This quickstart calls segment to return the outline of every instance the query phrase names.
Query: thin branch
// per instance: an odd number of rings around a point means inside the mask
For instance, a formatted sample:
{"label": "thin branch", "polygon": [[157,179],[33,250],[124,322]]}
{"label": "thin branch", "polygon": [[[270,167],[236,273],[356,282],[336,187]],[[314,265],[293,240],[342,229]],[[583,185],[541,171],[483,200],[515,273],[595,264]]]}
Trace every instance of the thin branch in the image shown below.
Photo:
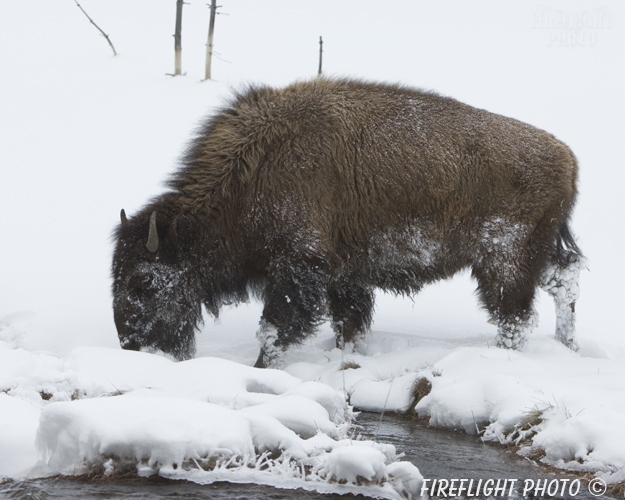
{"label": "thin branch", "polygon": [[106,39],[113,51],[115,57],[117,53],[109,37],[92,19],[85,11],[82,7],[78,2],[78,0],[75,0],[76,5],[78,6],[83,13],[88,19],[100,32]]}
{"label": "thin branch", "polygon": [[220,53],[217,52],[213,50],[212,55],[216,58],[223,62],[231,64],[233,64],[233,62],[222,58]]}
{"label": "thin branch", "polygon": [[377,428],[375,434],[374,441],[377,441],[380,429],[384,414],[385,413],[388,402],[394,381],[394,375],[391,380],[391,382],[389,388],[380,417]]}

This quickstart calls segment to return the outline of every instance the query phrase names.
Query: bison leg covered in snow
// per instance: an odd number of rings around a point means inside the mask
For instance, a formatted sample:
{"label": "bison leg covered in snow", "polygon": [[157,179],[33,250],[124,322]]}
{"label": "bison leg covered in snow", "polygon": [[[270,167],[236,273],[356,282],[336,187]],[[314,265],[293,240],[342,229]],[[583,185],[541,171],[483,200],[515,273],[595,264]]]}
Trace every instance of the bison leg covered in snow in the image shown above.
{"label": "bison leg covered in snow", "polygon": [[470,267],[477,282],[480,300],[498,326],[498,346],[521,349],[534,322],[532,305],[536,288],[542,286],[555,298],[558,317],[556,338],[575,350],[574,306],[581,255],[567,226],[576,195],[577,161],[568,147],[550,134],[512,119],[487,112],[435,94],[398,86],[349,81],[320,79],[280,89],[253,87],[241,93],[202,126],[168,184],[170,189],[118,226],[113,264],[114,315],[122,348],[162,350],[181,360],[194,356],[194,333],[202,319],[201,306],[216,317],[222,305],[249,300],[250,293],[265,303],[258,336],[262,349],[256,366],[276,366],[283,350],[309,336],[326,315],[332,320],[339,345],[359,339],[371,324],[375,288],[400,294],[415,294],[425,285]]}

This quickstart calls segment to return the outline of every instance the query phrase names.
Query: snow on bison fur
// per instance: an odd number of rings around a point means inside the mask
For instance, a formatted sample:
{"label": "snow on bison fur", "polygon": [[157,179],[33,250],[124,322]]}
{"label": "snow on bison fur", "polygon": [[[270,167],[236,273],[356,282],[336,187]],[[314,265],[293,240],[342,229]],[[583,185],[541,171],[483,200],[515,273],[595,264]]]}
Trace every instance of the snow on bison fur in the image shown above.
{"label": "snow on bison fur", "polygon": [[576,197],[577,161],[569,148],[550,134],[516,120],[494,114],[433,93],[400,86],[349,80],[318,79],[278,89],[263,86],[247,88],[202,125],[167,185],[171,190],[152,200],[132,218],[123,217],[115,233],[116,245],[112,267],[115,322],[123,349],[163,351],[182,361],[195,354],[195,331],[202,322],[202,303],[210,315],[217,316],[222,305],[247,301],[253,295],[264,303],[258,336],[261,350],[256,367],[279,366],[282,351],[310,336],[326,315],[331,319],[339,347],[357,340],[370,328],[376,288],[397,294],[415,294],[425,285],[471,267],[481,302],[498,326],[497,345],[520,350],[535,322],[532,304],[537,286],[545,288],[555,299],[557,315],[556,338],[575,351],[574,312],[581,255],[567,224]]}

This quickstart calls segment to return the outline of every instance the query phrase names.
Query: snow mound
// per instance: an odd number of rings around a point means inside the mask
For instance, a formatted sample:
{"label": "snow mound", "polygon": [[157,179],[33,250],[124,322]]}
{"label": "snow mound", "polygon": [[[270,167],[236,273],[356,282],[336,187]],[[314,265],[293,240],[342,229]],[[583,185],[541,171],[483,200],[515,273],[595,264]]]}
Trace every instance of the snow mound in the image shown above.
{"label": "snow mound", "polygon": [[625,370],[620,362],[581,357],[551,340],[544,342],[534,342],[533,348],[521,353],[487,348],[466,348],[457,350],[435,363],[438,376],[422,372],[432,384],[432,391],[416,404],[418,415],[430,417],[430,425],[463,429],[468,433],[479,433],[485,440],[521,446],[520,454],[527,456],[540,449],[542,462],[565,470],[598,474],[609,483],[619,482],[618,472],[625,468],[625,454],[622,447],[625,442],[625,404],[619,395],[625,391]]}
{"label": "snow mound", "polygon": [[[521,456],[538,457],[544,463],[565,470],[598,475],[609,484],[623,482],[625,466],[625,428],[625,402],[621,396],[625,391],[625,368],[621,360],[601,353],[589,339],[581,338],[579,353],[565,347],[551,336],[535,336],[522,352],[424,338],[372,331],[366,338],[365,352],[345,353],[335,349],[314,357],[311,349],[306,349],[306,358],[291,354],[292,362],[284,370],[303,379],[318,380],[348,394],[350,403],[359,411],[412,411],[413,406],[419,416],[429,418],[429,425],[462,430],[467,433],[480,435],[482,439],[520,447]],[[415,403],[415,388],[418,380],[426,379],[431,388],[428,394],[420,394]]]}
{"label": "snow mound", "polygon": [[[399,462],[394,446],[347,438],[352,414],[341,393],[324,384],[311,381],[305,382],[283,371],[257,369],[218,358],[200,358],[179,363],[151,354],[100,348],[77,348],[65,362],[58,358],[54,364],[45,356],[29,356],[26,364],[39,370],[37,378],[15,377],[8,395],[45,394],[46,399],[38,398],[41,409],[35,447],[40,461],[30,475],[57,474],[70,475],[93,474],[112,475],[129,472],[144,476],[158,474],[165,477],[207,483],[216,481],[251,482],[285,488],[302,488],[324,492],[358,492],[381,498],[419,498],[423,478],[414,464]],[[44,393],[39,378],[53,381],[46,384]],[[0,403],[17,400],[5,395]],[[46,377],[46,366],[56,375]]]}
{"label": "snow mound", "polygon": [[108,473],[112,473],[116,465],[128,460],[135,461],[140,475],[151,475],[160,471],[174,470],[183,464],[185,460],[198,459],[211,460],[229,460],[238,455],[252,461],[255,453],[250,425],[240,413],[214,404],[196,401],[163,397],[138,396],[130,394],[122,396],[53,403],[42,411],[36,442],[42,460],[56,473],[71,475],[88,473],[91,466],[104,464]]}

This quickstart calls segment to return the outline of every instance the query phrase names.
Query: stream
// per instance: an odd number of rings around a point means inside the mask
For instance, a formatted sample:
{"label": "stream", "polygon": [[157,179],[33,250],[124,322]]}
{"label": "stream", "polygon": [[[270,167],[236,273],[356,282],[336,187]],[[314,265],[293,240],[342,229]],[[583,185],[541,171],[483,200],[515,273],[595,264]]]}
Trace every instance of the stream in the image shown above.
{"label": "stream", "polygon": [[[564,495],[543,495],[521,494],[527,479],[540,486],[539,480],[545,485],[555,479],[570,487],[575,476],[553,472],[496,445],[484,444],[478,437],[448,430],[427,427],[401,415],[384,414],[381,422],[379,413],[361,413],[356,420],[363,437],[395,445],[398,451],[405,454],[402,459],[414,463],[426,479],[437,480],[466,479],[465,487],[472,478],[474,488],[460,498],[572,498],[586,500],[597,498],[589,493],[587,484],[581,481],[578,494],[570,495],[567,488]],[[66,500],[103,500],[107,499],[150,500],[181,499],[196,500],[220,499],[239,500],[283,499],[306,500],[347,500],[365,497],[350,495],[322,494],[300,490],[283,490],[270,487],[247,484],[216,483],[209,485],[200,485],[183,481],[174,481],[158,478],[126,480],[108,483],[79,481],[59,478],[37,480],[0,484],[0,499],[31,500],[61,499]],[[514,487],[496,495],[475,495],[477,484],[483,485],[488,480],[508,480],[507,484]]]}

